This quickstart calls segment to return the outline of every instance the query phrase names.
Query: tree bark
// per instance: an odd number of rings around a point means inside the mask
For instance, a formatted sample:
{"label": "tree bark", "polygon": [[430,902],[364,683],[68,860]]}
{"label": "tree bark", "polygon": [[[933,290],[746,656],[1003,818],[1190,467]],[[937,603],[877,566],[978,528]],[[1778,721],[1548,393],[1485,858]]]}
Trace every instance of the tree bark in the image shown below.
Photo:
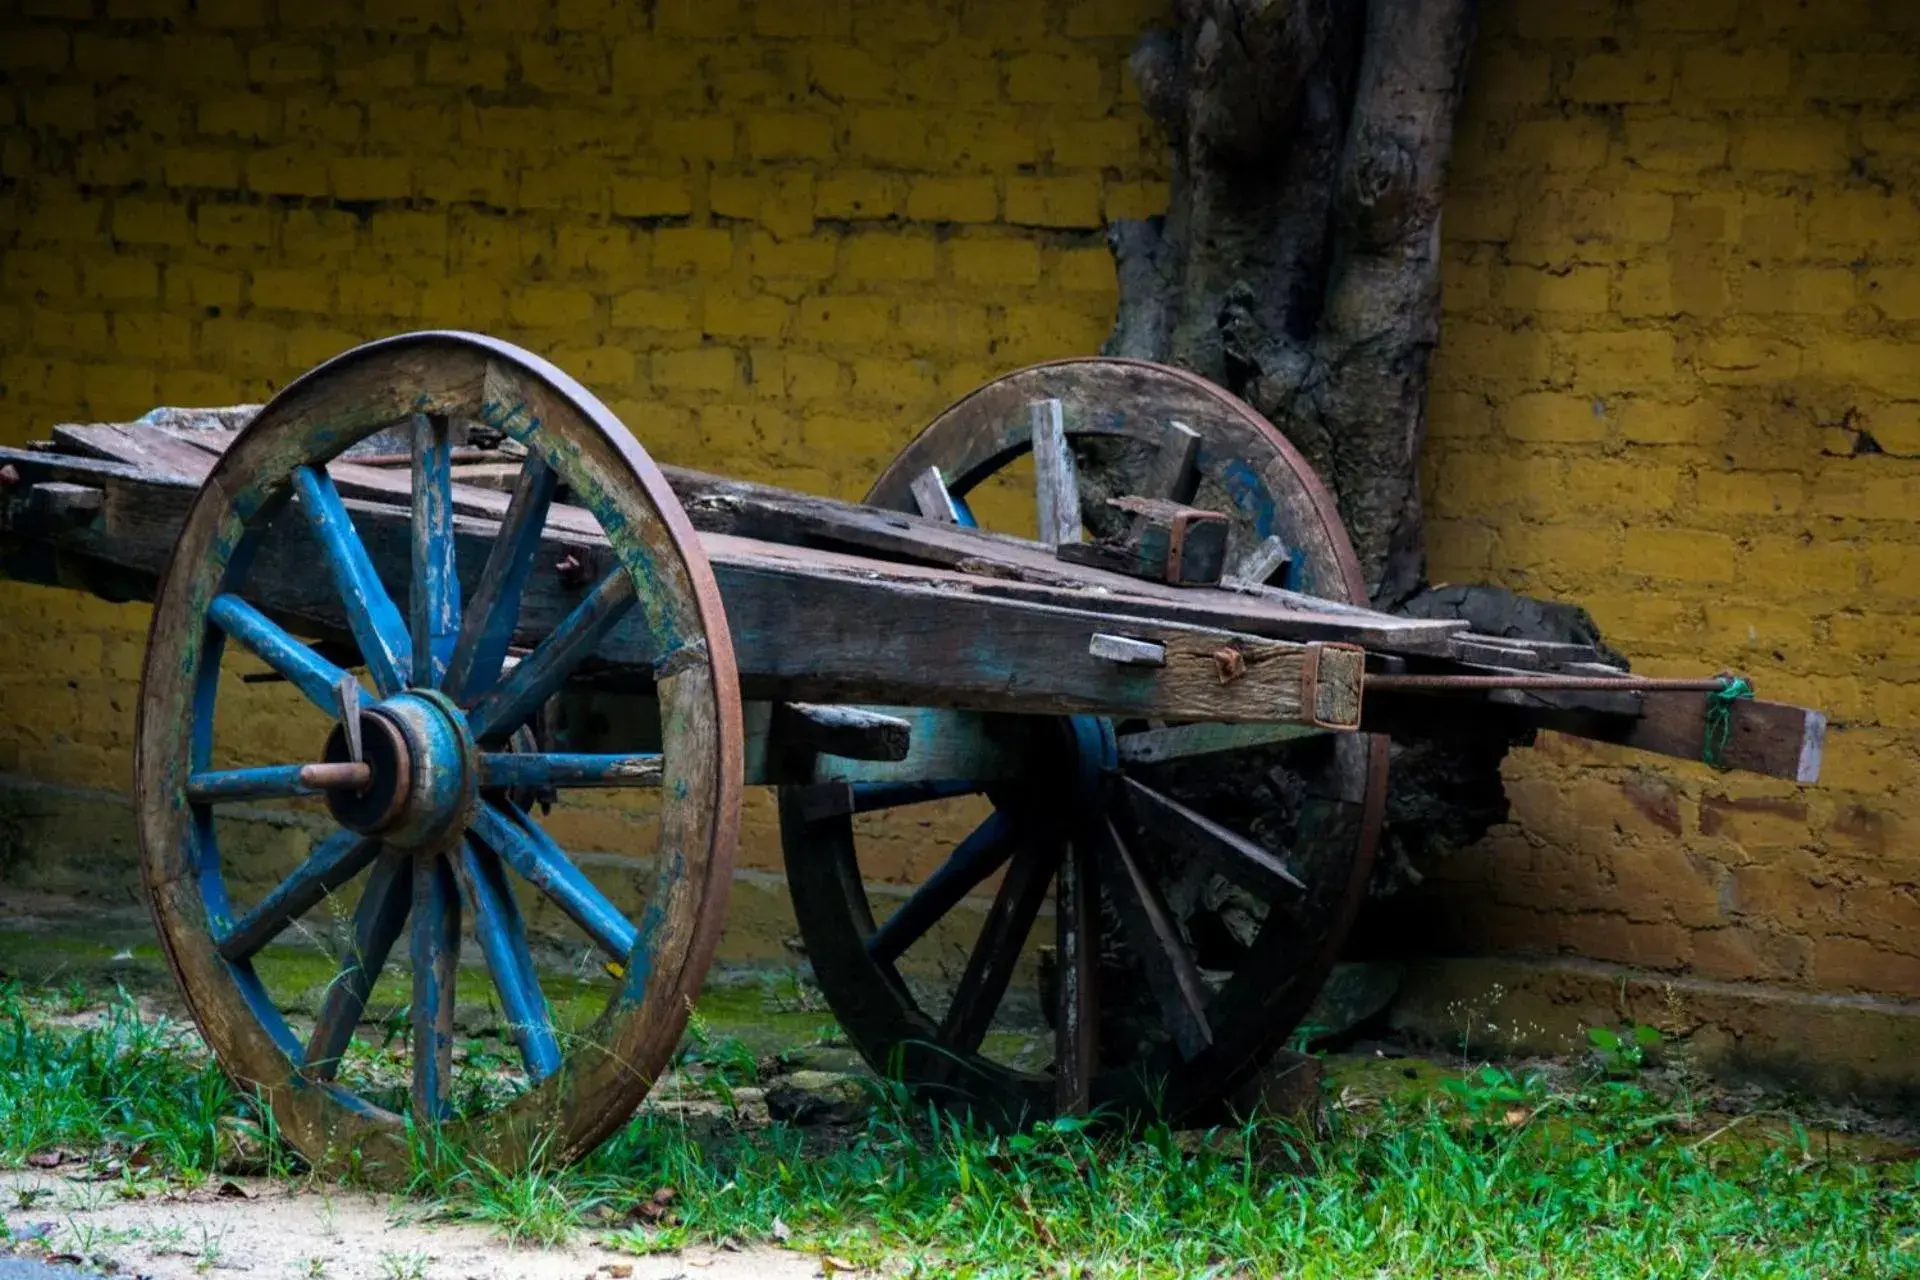
{"label": "tree bark", "polygon": [[1177,29],[1144,38],[1132,61],[1144,104],[1172,141],[1171,200],[1165,216],[1111,228],[1122,299],[1107,353],[1171,361],[1208,376],[1244,396],[1298,445],[1337,495],[1374,601],[1387,609],[1406,603],[1424,586],[1424,543],[1417,463],[1424,432],[1426,375],[1439,324],[1439,228],[1449,153],[1475,22],[1476,0],[1176,0]]}

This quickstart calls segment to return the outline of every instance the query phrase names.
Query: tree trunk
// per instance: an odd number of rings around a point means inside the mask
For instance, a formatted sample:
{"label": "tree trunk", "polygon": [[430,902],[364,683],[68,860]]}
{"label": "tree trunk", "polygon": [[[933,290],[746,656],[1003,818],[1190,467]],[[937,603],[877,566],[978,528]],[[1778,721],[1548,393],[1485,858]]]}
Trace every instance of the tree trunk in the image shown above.
{"label": "tree trunk", "polygon": [[1392,609],[1424,586],[1424,546],[1417,466],[1425,425],[1425,387],[1439,320],[1439,227],[1453,127],[1475,24],[1476,0],[1175,0],[1179,29],[1147,36],[1132,59],[1144,104],[1173,141],[1171,202],[1164,218],[1116,224],[1110,234],[1122,295],[1107,353],[1164,360],[1190,368],[1238,392],[1293,439],[1335,492],[1376,605]]}

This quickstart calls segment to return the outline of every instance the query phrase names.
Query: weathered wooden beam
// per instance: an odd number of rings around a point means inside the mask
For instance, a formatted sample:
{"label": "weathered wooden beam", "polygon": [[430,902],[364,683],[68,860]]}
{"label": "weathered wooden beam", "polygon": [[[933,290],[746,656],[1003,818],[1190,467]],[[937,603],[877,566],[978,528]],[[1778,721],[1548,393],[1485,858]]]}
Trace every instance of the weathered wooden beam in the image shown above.
{"label": "weathered wooden beam", "polygon": [[1287,567],[1291,557],[1289,549],[1283,540],[1277,536],[1269,536],[1245,553],[1226,575],[1235,584],[1258,588],[1267,587],[1275,575],[1280,573]]}
{"label": "weathered wooden beam", "polygon": [[931,466],[912,482],[911,490],[922,516],[940,522],[957,525],[963,524],[958,507],[937,466]]}
{"label": "weathered wooden beam", "polygon": [[911,725],[904,719],[863,708],[848,706],[826,706],[802,703],[779,703],[774,705],[772,733],[782,748],[794,748],[853,760],[897,762],[907,759],[911,742]]}
{"label": "weathered wooden beam", "polygon": [[[1357,718],[1357,701],[1348,708],[1341,679],[1359,674],[1349,652],[1124,614],[1063,607],[975,592],[964,575],[722,538],[709,538],[744,682],[781,700],[910,703],[1047,714],[1089,713],[1197,720],[1304,722],[1331,714]],[[0,532],[56,539],[61,551],[156,575],[163,568],[196,486],[102,462],[21,454],[22,464],[84,476],[108,494],[100,526],[61,532],[23,522],[12,501],[0,505]],[[306,522],[282,519],[264,539],[245,591],[254,604],[322,638],[339,638],[346,621],[330,582],[311,570],[323,557]],[[523,599],[514,640],[525,649],[545,637],[583,600],[586,587],[558,567],[571,549],[601,545],[575,522],[549,521]],[[349,500],[345,505],[390,596],[405,599],[412,561],[407,507]],[[498,517],[482,520],[456,514],[453,525],[464,597],[472,598],[498,532]],[[1091,638],[1104,632],[1164,645],[1168,661],[1163,669],[1123,668],[1088,655]],[[622,620],[594,648],[601,663],[645,671],[659,657],[640,627]]]}
{"label": "weathered wooden beam", "polygon": [[1032,454],[1034,462],[1038,535],[1041,542],[1054,546],[1080,541],[1082,524],[1076,467],[1065,431],[1063,407],[1058,399],[1033,402],[1029,407],[1032,430]]}
{"label": "weathered wooden beam", "polygon": [[1182,422],[1170,421],[1162,428],[1161,440],[1139,496],[1184,504],[1192,500],[1198,484],[1197,460],[1201,442],[1200,434]]}
{"label": "weathered wooden beam", "polygon": [[1110,499],[1108,504],[1134,515],[1128,531],[1120,538],[1089,543],[1069,542],[1056,547],[1056,555],[1061,561],[1105,569],[1133,577],[1184,587],[1211,585],[1220,579],[1225,556],[1229,526],[1225,515],[1159,499],[1129,497]]}

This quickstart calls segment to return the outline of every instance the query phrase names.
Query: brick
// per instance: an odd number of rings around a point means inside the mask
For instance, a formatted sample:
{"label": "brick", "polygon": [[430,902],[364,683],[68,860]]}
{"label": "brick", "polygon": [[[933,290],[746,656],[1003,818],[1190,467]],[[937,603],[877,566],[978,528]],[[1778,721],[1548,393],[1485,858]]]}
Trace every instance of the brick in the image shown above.
{"label": "brick", "polygon": [[[293,97],[284,103],[286,137],[347,147],[358,145],[365,129],[365,112],[359,104],[323,98],[307,98]],[[417,123],[410,121],[403,127],[400,136],[412,137],[421,143],[429,142],[435,135],[432,129],[422,129],[416,134]]]}
{"label": "brick", "polygon": [[670,389],[720,392],[731,390],[739,384],[741,372],[741,355],[732,347],[704,347],[695,349],[657,352],[652,359],[652,381],[657,386]]}
{"label": "brick", "polygon": [[414,281],[394,273],[355,272],[340,274],[337,279],[339,311],[344,315],[410,318],[418,313],[420,288]]}
{"label": "brick", "polygon": [[406,198],[412,191],[411,163],[403,157],[352,156],[336,158],[328,166],[334,196],[342,199],[371,200]]}
{"label": "brick", "polygon": [[440,41],[427,46],[424,73],[425,83],[483,90],[503,90],[507,88],[512,64],[505,49],[481,47],[469,44]]}
{"label": "brick", "polygon": [[1633,19],[1643,30],[1696,32],[1732,30],[1736,25],[1740,0],[1633,0]]}
{"label": "brick", "polygon": [[325,155],[316,155],[310,147],[287,147],[259,151],[247,156],[245,168],[246,186],[253,191],[268,195],[326,196],[331,190],[329,163]]}
{"label": "brick", "polygon": [[32,312],[30,332],[33,343],[43,348],[94,353],[106,347],[108,340],[108,316],[97,312],[71,312],[37,308]]}
{"label": "brick", "polygon": [[1660,579],[1700,582],[1730,582],[1734,577],[1735,547],[1733,540],[1722,535],[1694,530],[1637,527],[1626,530],[1623,561],[1633,572]]}
{"label": "brick", "polygon": [[1036,178],[1014,177],[1007,180],[1005,215],[1010,224],[1047,227],[1093,227],[1101,224],[1101,187],[1098,181],[1078,178]]}
{"label": "brick", "polygon": [[1694,350],[1693,363],[1700,377],[1710,383],[1750,385],[1787,381],[1798,375],[1802,356],[1800,348],[1785,340],[1763,335],[1731,335],[1703,339]]}
{"label": "brick", "polygon": [[614,177],[610,183],[610,200],[612,212],[618,216],[644,218],[686,216],[692,209],[692,194],[686,179],[678,177],[642,177]]}
{"label": "brick", "polygon": [[987,223],[996,220],[999,210],[998,186],[996,179],[986,176],[924,178],[916,180],[908,187],[906,210],[908,218],[914,221]]}
{"label": "brick", "polygon": [[333,309],[332,279],[325,272],[303,268],[285,269],[257,269],[250,274],[248,293],[252,309],[286,310],[326,314]]}
{"label": "brick", "polygon": [[1676,345],[1671,331],[1662,329],[1566,334],[1555,337],[1555,351],[1564,353],[1572,362],[1576,389],[1605,394],[1669,383],[1675,375]]}
{"label": "brick", "polygon": [[735,241],[732,233],[723,229],[696,227],[666,227],[655,232],[653,254],[656,265],[668,271],[691,271],[706,276],[726,271],[731,266]]}
{"label": "brick", "polygon": [[1860,939],[1835,936],[1816,939],[1813,943],[1811,968],[1814,981],[1823,989],[1850,990],[1903,997],[1920,986],[1920,958]]}
{"label": "brick", "polygon": [[267,323],[222,317],[204,321],[201,328],[201,345],[203,354],[216,362],[243,368],[269,370],[276,374],[284,374],[285,362],[283,335],[278,327]]}
{"label": "brick", "polygon": [[1629,117],[1625,125],[1622,153],[1629,164],[1650,172],[1670,174],[1695,174],[1725,166],[1731,144],[1728,128],[1724,121],[1661,115],[1652,117]]}
{"label": "brick", "polygon": [[1521,310],[1604,314],[1609,308],[1609,281],[1607,269],[1597,267],[1577,267],[1558,270],[1544,270],[1528,267],[1513,267],[1501,274],[1500,301],[1506,307]]}
{"label": "brick", "polygon": [[746,337],[776,339],[784,334],[794,311],[783,299],[767,295],[740,297],[727,294],[709,293],[704,300],[702,311],[702,332],[707,335],[723,337]]}
{"label": "brick", "polygon": [[857,160],[906,168],[925,167],[931,163],[933,153],[924,117],[919,113],[903,109],[875,108],[854,113],[847,120],[846,153]]}
{"label": "brick", "polygon": [[1738,515],[1767,516],[1796,514],[1804,504],[1805,480],[1796,472],[1702,471],[1696,476],[1696,496],[1700,507],[1706,512]]}
{"label": "brick", "polygon": [[1561,88],[1563,96],[1573,102],[1598,104],[1663,102],[1671,95],[1673,80],[1673,58],[1669,51],[1657,47],[1610,54],[1589,54],[1575,59]]}
{"label": "brick", "polygon": [[1081,292],[1112,296],[1117,293],[1117,282],[1112,254],[1106,249],[1102,247],[1086,249],[1061,249],[1051,255],[1049,278],[1054,286],[1067,292]]}
{"label": "brick", "polygon": [[160,270],[158,264],[125,256],[81,262],[81,293],[85,296],[118,301],[158,299],[160,295]]}
{"label": "brick", "polygon": [[469,274],[449,274],[428,280],[421,289],[420,310],[421,318],[431,323],[454,325],[458,327],[486,325],[504,320],[506,314],[505,291],[500,282],[492,276]]}
{"label": "brick", "polygon": [[782,348],[771,349],[759,348],[753,351],[750,358],[751,375],[756,392],[762,395],[801,402],[840,397],[843,389],[842,366],[830,357]]}
{"label": "brick", "polygon": [[1688,50],[1681,57],[1679,83],[1683,94],[1704,99],[1734,101],[1757,100],[1777,100],[1786,94],[1792,71],[1790,50],[1783,46],[1764,46],[1743,50],[1704,48]]}
{"label": "brick", "polygon": [[944,162],[951,169],[1002,173],[1014,166],[1037,164],[1039,150],[1037,134],[1002,116],[976,116],[956,115],[945,119],[942,130]]}
{"label": "brick", "polygon": [[899,98],[912,102],[991,108],[1001,100],[1002,64],[989,45],[965,40],[949,40],[925,51],[907,56],[900,65]]}
{"label": "brick", "polygon": [[[56,74],[66,69],[70,58],[74,56],[73,42],[65,30],[49,26],[17,23],[10,25],[7,40],[0,43],[0,68],[9,71],[36,71],[49,74]],[[84,57],[79,69],[91,73],[104,69],[97,55]],[[82,48],[91,54],[88,44],[83,38]]]}
{"label": "brick", "polygon": [[1500,414],[1504,433],[1511,439],[1528,442],[1565,442],[1598,441],[1606,438],[1609,430],[1603,404],[1595,398],[1541,392],[1522,395],[1510,402]]}
{"label": "brick", "polygon": [[123,197],[114,202],[111,218],[112,235],[116,241],[133,244],[182,246],[193,243],[194,229],[191,215],[187,205]]}
{"label": "brick", "polygon": [[113,349],[124,358],[144,362],[153,366],[180,365],[190,358],[193,342],[193,329],[190,315],[168,312],[152,314],[121,312],[113,316]]}
{"label": "brick", "polygon": [[325,78],[327,68],[321,48],[315,45],[280,42],[257,46],[249,51],[247,61],[249,79],[258,84],[282,84],[302,82],[316,82]]}
{"label": "brick", "polygon": [[1906,246],[1920,239],[1920,213],[1911,197],[1904,195],[1889,196],[1863,192],[1827,193],[1808,207],[1808,236],[1816,246],[1854,254],[1863,249],[1886,249]]}
{"label": "brick", "polygon": [[162,170],[167,185],[174,187],[194,187],[230,190],[240,186],[240,157],[236,152],[199,148],[169,148],[162,154]]}
{"label": "brick", "polygon": [[842,244],[841,271],[849,280],[871,282],[927,280],[936,273],[936,245],[932,239],[894,235],[869,234],[849,238]]}
{"label": "brick", "polygon": [[1007,96],[1013,103],[1071,103],[1081,107],[1103,106],[1101,62],[1091,54],[1060,54],[1035,52],[1013,57],[1007,65]]}
{"label": "brick", "polygon": [[833,134],[831,121],[824,115],[796,113],[770,113],[751,116],[746,123],[748,153],[758,159],[827,159],[833,153]]}
{"label": "brick", "polygon": [[978,304],[941,300],[910,300],[901,301],[898,307],[894,332],[911,350],[948,359],[967,353],[986,353],[992,347],[993,339],[987,308]]}
{"label": "brick", "polygon": [[1743,123],[1734,153],[1734,162],[1739,167],[1757,172],[1784,172],[1818,174],[1846,172],[1855,159],[1855,149],[1848,136],[1845,120],[1792,117],[1777,120],[1747,119]]}
{"label": "brick", "polygon": [[359,241],[360,222],[356,216],[341,210],[320,208],[289,209],[283,214],[282,257],[289,261],[314,261],[343,262],[352,256]]}
{"label": "brick", "polygon": [[1569,510],[1633,517],[1670,513],[1675,505],[1680,474],[1671,468],[1646,466],[1633,462],[1610,459],[1583,458],[1569,466],[1557,496]]}
{"label": "brick", "polygon": [[[167,266],[164,272],[164,299],[170,307],[186,306],[219,309],[237,308],[241,298],[243,278],[239,272],[200,265],[175,263]],[[195,403],[190,400],[177,400],[170,403]]]}
{"label": "brick", "polygon": [[1846,30],[1869,30],[1875,22],[1874,7],[1869,0],[1760,0],[1759,15],[1762,26],[1772,30],[1813,30],[1825,34]]}
{"label": "brick", "polygon": [[1038,245],[1025,237],[1000,239],[964,239],[951,241],[949,248],[954,278],[961,283],[986,287],[1037,285],[1040,277],[1040,255]]}
{"label": "brick", "polygon": [[661,158],[672,159],[723,161],[732,160],[736,151],[736,122],[730,117],[714,116],[663,120],[656,122],[651,132],[652,145]]}
{"label": "brick", "polygon": [[1519,5],[1516,10],[1519,35],[1529,40],[1594,39],[1613,35],[1616,22],[1614,0],[1560,0],[1550,5]]}
{"label": "brick", "polygon": [[1584,117],[1556,118],[1522,121],[1513,127],[1501,159],[1507,169],[1574,171],[1598,168],[1606,162],[1610,143],[1610,131],[1605,121]]}
{"label": "brick", "polygon": [[842,343],[885,342],[893,333],[893,308],[890,299],[853,295],[818,295],[802,300],[799,335],[809,339],[821,339]]}
{"label": "brick", "polygon": [[1848,52],[1844,53],[1810,53],[1805,55],[1799,87],[1801,93],[1812,99],[1843,103],[1902,100],[1911,96],[1916,87],[1916,67],[1908,53]]}
{"label": "brick", "polygon": [[557,94],[602,94],[609,88],[611,57],[608,47],[600,38],[565,37],[554,42],[536,41],[522,43],[518,49],[521,83],[542,91]]}
{"label": "brick", "polygon": [[806,239],[782,240],[765,233],[756,233],[750,238],[748,248],[750,268],[755,277],[786,278],[806,280],[825,280],[833,274],[838,253],[837,238],[821,236]]}
{"label": "brick", "polygon": [[[1857,281],[1853,270],[1842,268],[1749,266],[1740,277],[1741,310],[1756,314],[1779,314],[1842,317],[1857,303]],[[1909,305],[1920,307],[1920,290],[1901,298],[1903,281],[1893,280],[1893,306]],[[1891,316],[1898,313],[1888,309],[1890,296],[1877,294],[1873,276],[1868,278],[1867,295]],[[1914,275],[1914,283],[1920,284],[1920,275]]]}
{"label": "brick", "polygon": [[852,45],[828,44],[812,47],[806,55],[806,74],[811,87],[832,99],[857,102],[864,101],[886,102],[894,99],[898,91],[895,63],[871,50]]}
{"label": "brick", "polygon": [[516,323],[532,327],[578,328],[587,326],[594,318],[597,308],[593,294],[586,289],[554,285],[523,285],[508,292],[508,314]]}
{"label": "brick", "polygon": [[901,209],[901,182],[893,176],[876,172],[838,171],[822,177],[817,184],[815,194],[815,213],[818,218],[841,220],[885,219],[894,215]]}
{"label": "brick", "polygon": [[1799,599],[1855,595],[1863,585],[1864,562],[1857,547],[1847,543],[1823,541],[1805,535],[1794,537],[1758,536],[1748,539],[1739,559],[1742,582],[1780,593],[1784,598]]}
{"label": "brick", "polygon": [[612,300],[611,321],[616,328],[635,328],[683,331],[692,328],[692,298],[685,294],[652,290],[635,290],[615,295]]}

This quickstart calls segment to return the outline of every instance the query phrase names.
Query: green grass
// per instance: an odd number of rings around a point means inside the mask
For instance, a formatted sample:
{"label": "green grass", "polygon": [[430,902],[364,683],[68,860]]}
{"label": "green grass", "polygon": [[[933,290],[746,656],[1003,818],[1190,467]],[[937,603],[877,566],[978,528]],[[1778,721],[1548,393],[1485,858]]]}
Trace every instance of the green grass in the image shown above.
{"label": "green grass", "polygon": [[[1910,1158],[1870,1158],[1861,1147],[1782,1118],[1710,1116],[1682,1092],[1651,1088],[1643,1077],[1513,1075],[1493,1067],[1440,1088],[1357,1087],[1330,1109],[1330,1134],[1315,1140],[1273,1121],[1184,1136],[1159,1127],[1125,1137],[1068,1122],[997,1137],[915,1111],[878,1087],[872,1123],[840,1137],[782,1126],[736,1129],[725,1107],[711,1119],[647,1111],[579,1168],[506,1174],[451,1152],[420,1160],[410,1194],[433,1209],[493,1224],[507,1239],[549,1243],[581,1234],[641,1253],[703,1241],[774,1239],[861,1263],[885,1258],[932,1276],[1078,1275],[1371,1277],[1920,1276],[1920,1167]],[[87,1028],[57,1024],[69,1001],[0,990],[0,1162],[15,1164],[46,1148],[145,1154],[152,1173],[192,1181],[216,1172],[252,1113],[207,1060],[188,1031],[141,1019],[122,1001]],[[747,1069],[738,1050],[710,1038],[690,1052],[696,1075],[724,1071],[735,1088]]]}

